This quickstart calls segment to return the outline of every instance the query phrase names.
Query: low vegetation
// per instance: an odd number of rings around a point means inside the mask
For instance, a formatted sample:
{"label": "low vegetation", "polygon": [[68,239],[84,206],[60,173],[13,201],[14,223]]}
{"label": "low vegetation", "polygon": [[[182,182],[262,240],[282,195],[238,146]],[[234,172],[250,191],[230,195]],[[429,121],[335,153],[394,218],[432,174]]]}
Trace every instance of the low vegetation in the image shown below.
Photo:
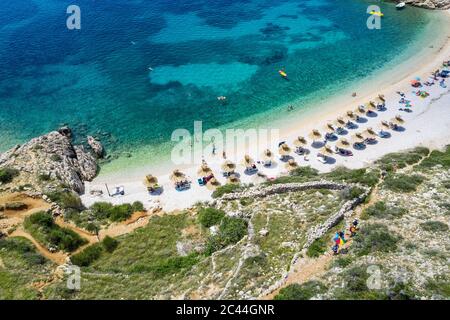
{"label": "low vegetation", "polygon": [[68,189],[63,188],[59,188],[57,189],[59,190],[46,192],[46,196],[52,201],[59,204],[63,209],[83,210],[83,206],[80,197],[74,192]]}
{"label": "low vegetation", "polygon": [[388,205],[383,201],[379,201],[367,208],[362,212],[361,219],[377,218],[378,219],[393,219],[402,217],[403,215],[407,213],[406,209],[401,207]]}
{"label": "low vegetation", "polygon": [[447,232],[449,229],[448,225],[445,223],[438,221],[427,221],[425,222],[420,224],[423,230],[431,232]]}
{"label": "low vegetation", "polygon": [[231,217],[224,217],[219,227],[219,232],[215,235],[211,236],[207,244],[206,253],[211,254],[229,245],[237,243],[240,240],[247,234],[247,223],[244,219]]}
{"label": "low vegetation", "polygon": [[396,250],[400,237],[392,231],[391,232],[386,225],[378,223],[364,225],[354,238],[354,242],[352,248],[356,254],[361,256],[365,255],[372,254],[379,252],[390,252]]}
{"label": "low vegetation", "polygon": [[15,177],[19,175],[19,171],[15,169],[9,168],[5,167],[7,168],[0,168],[0,183],[8,183],[12,182]]}
{"label": "low vegetation", "polygon": [[378,182],[380,173],[376,170],[366,168],[356,169],[350,169],[343,167],[339,167],[329,173],[323,174],[324,178],[339,182],[354,183],[359,183],[363,185],[370,186],[374,186]]}
{"label": "low vegetation", "polygon": [[54,267],[50,262],[37,252],[33,244],[27,239],[20,237],[8,238],[0,239],[0,260],[2,264],[0,266],[0,300],[23,299],[40,299],[39,291],[32,285],[34,282],[47,281]]}
{"label": "low vegetation", "polygon": [[414,149],[409,151],[395,153],[391,153],[384,156],[380,159],[375,162],[375,163],[379,168],[388,172],[396,171],[394,169],[400,169],[404,168],[409,165],[412,165],[417,163],[429,154],[429,149],[422,147],[418,147]]}
{"label": "low vegetation", "polygon": [[408,193],[409,192],[416,191],[417,187],[423,182],[425,178],[423,176],[415,174],[411,175],[402,174],[396,173],[398,174],[391,174],[387,175],[383,184],[386,189],[398,192],[404,192]]}
{"label": "low vegetation", "polygon": [[82,238],[75,232],[67,228],[62,228],[56,224],[50,214],[43,212],[38,212],[31,215],[25,219],[24,224],[25,229],[38,241],[43,245],[49,247],[54,247],[60,250],[71,252],[88,242]]}
{"label": "low vegetation", "polygon": [[217,187],[215,191],[212,193],[212,197],[215,198],[219,198],[223,196],[224,194],[236,192],[242,187],[236,184],[225,184],[225,185]]}
{"label": "low vegetation", "polygon": [[207,207],[209,208],[201,208],[199,211],[198,216],[198,220],[201,225],[206,228],[219,224],[225,216],[225,212],[211,207]]}
{"label": "low vegetation", "polygon": [[429,157],[422,161],[419,167],[422,169],[429,169],[434,167],[438,165],[442,166],[444,168],[450,168],[450,146],[447,146],[445,150],[444,151],[440,151],[436,150],[432,151]]}
{"label": "low vegetation", "polygon": [[108,253],[112,253],[116,249],[118,245],[118,241],[116,239],[106,236],[101,242],[91,245],[87,247],[82,251],[72,256],[71,259],[72,263],[81,267],[85,267],[90,265],[101,256],[104,252]]}
{"label": "low vegetation", "polygon": [[326,291],[326,286],[319,281],[309,281],[302,284],[291,284],[281,289],[279,293],[274,297],[274,300],[308,300],[317,295]]}

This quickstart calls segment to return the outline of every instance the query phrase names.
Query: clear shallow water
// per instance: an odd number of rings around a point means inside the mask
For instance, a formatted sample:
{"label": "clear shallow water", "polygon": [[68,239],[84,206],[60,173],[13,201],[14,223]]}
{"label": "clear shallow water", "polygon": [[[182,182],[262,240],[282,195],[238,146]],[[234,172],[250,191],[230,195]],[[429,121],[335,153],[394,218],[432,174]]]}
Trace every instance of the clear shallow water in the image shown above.
{"label": "clear shallow water", "polygon": [[[66,123],[74,128],[80,140],[88,133],[99,136],[111,154],[121,158],[103,167],[104,172],[147,164],[169,157],[171,132],[178,127],[192,130],[194,120],[202,120],[204,129],[230,126],[238,121],[246,126],[270,125],[267,120],[278,118],[286,113],[280,112],[285,104],[295,100],[297,109],[309,107],[328,92],[338,93],[340,89],[363,79],[413,48],[424,44],[424,31],[431,21],[431,12],[408,7],[399,14],[392,4],[379,4],[385,14],[380,31],[366,29],[366,8],[372,2],[361,0],[286,0],[215,0],[90,1],[78,0],[82,16],[82,28],[79,32],[66,30],[64,11],[74,1],[40,0],[7,0],[0,8],[0,151]],[[286,67],[290,81],[282,80],[276,71]],[[215,97],[227,95],[228,104],[222,107]]]}

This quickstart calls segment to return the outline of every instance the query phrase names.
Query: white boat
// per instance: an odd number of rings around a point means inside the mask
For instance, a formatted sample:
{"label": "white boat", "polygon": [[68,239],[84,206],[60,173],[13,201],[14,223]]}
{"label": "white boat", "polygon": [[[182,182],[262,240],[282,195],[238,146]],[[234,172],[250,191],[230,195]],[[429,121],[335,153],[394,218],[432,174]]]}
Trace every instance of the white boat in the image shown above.
{"label": "white boat", "polygon": [[398,9],[403,9],[406,5],[406,3],[405,2],[401,2],[397,4],[396,7]]}

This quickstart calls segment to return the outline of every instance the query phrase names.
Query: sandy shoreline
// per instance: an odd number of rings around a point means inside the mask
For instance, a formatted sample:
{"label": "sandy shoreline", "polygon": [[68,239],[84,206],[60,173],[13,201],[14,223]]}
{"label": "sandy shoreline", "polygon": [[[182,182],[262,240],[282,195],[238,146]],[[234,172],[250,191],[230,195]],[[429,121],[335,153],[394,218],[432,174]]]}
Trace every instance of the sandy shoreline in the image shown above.
{"label": "sandy shoreline", "polygon": [[[287,142],[289,146],[293,147],[292,141],[300,135],[307,137],[309,132],[315,127],[324,133],[323,127],[330,121],[334,121],[339,116],[345,115],[346,110],[355,110],[357,106],[372,100],[379,94],[385,94],[387,111],[379,112],[376,118],[368,118],[367,123],[360,123],[358,129],[349,131],[347,135],[342,136],[349,140],[354,133],[363,131],[369,127],[378,128],[381,120],[388,120],[400,113],[405,120],[405,132],[392,132],[390,139],[378,139],[378,144],[368,146],[365,150],[359,151],[352,148],[353,156],[349,158],[334,154],[335,162],[331,164],[324,164],[316,160],[317,149],[307,146],[310,150],[309,161],[305,161],[302,157],[292,153],[295,160],[300,166],[310,166],[324,172],[343,165],[350,168],[359,168],[388,153],[406,149],[421,145],[431,148],[440,148],[450,143],[450,114],[447,109],[450,105],[450,81],[446,80],[447,88],[440,87],[438,83],[430,87],[425,86],[421,89],[430,93],[429,97],[421,98],[412,94],[413,89],[410,85],[410,80],[419,77],[425,82],[431,72],[442,67],[442,61],[450,59],[450,37],[448,34],[441,45],[431,48],[426,48],[409,60],[407,67],[387,71],[391,80],[377,83],[377,79],[358,88],[349,88],[343,95],[326,101],[316,109],[305,112],[300,118],[294,117],[291,121],[275,122],[272,126],[280,125],[280,140]],[[82,196],[83,203],[88,206],[97,201],[107,201],[118,204],[140,200],[148,208],[160,206],[165,210],[185,209],[199,201],[211,200],[211,191],[197,184],[197,172],[199,164],[188,166],[180,166],[170,165],[170,169],[181,168],[193,182],[191,189],[180,192],[176,191],[169,179],[170,171],[167,166],[160,170],[150,173],[157,174],[164,191],[161,196],[150,196],[143,185],[143,177],[148,173],[145,168],[132,174],[121,172],[113,176],[102,176],[90,183],[86,183],[86,194]],[[258,169],[269,177],[275,177],[287,172],[282,162],[277,159],[277,165],[269,169],[258,164]],[[398,96],[395,91],[404,91],[411,102],[413,112],[409,113],[399,111]],[[223,185],[227,180],[221,175],[220,164],[223,160],[219,149],[220,156],[216,156],[213,162],[208,161],[216,177]],[[119,185],[124,186],[126,195],[114,197],[108,197],[104,183],[108,183],[110,189]],[[256,183],[256,177],[246,175],[240,160],[235,160],[242,183]],[[105,193],[101,196],[91,196],[89,192],[94,189],[100,189]],[[355,99],[350,96],[353,90],[359,93]],[[327,144],[334,149],[335,141]],[[275,155],[278,155],[277,149],[272,149]],[[261,160],[256,156],[252,156],[256,160]],[[450,11],[446,12],[450,18]],[[134,177],[141,176],[139,180]]]}

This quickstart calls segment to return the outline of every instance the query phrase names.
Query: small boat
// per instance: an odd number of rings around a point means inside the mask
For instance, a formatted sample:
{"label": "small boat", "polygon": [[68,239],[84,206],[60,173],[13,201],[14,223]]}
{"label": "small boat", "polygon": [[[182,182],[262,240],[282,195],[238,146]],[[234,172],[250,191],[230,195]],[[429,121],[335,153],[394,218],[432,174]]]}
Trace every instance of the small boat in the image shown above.
{"label": "small boat", "polygon": [[220,101],[225,101],[227,98],[224,96],[220,96],[216,98]]}
{"label": "small boat", "polygon": [[396,8],[400,10],[401,9],[403,9],[406,5],[406,3],[405,2],[401,2],[397,4],[396,7]]}
{"label": "small boat", "polygon": [[287,78],[287,73],[283,70],[279,70],[278,72],[283,78]]}
{"label": "small boat", "polygon": [[372,15],[376,15],[382,17],[385,15],[381,12],[379,11],[370,11],[371,16]]}

